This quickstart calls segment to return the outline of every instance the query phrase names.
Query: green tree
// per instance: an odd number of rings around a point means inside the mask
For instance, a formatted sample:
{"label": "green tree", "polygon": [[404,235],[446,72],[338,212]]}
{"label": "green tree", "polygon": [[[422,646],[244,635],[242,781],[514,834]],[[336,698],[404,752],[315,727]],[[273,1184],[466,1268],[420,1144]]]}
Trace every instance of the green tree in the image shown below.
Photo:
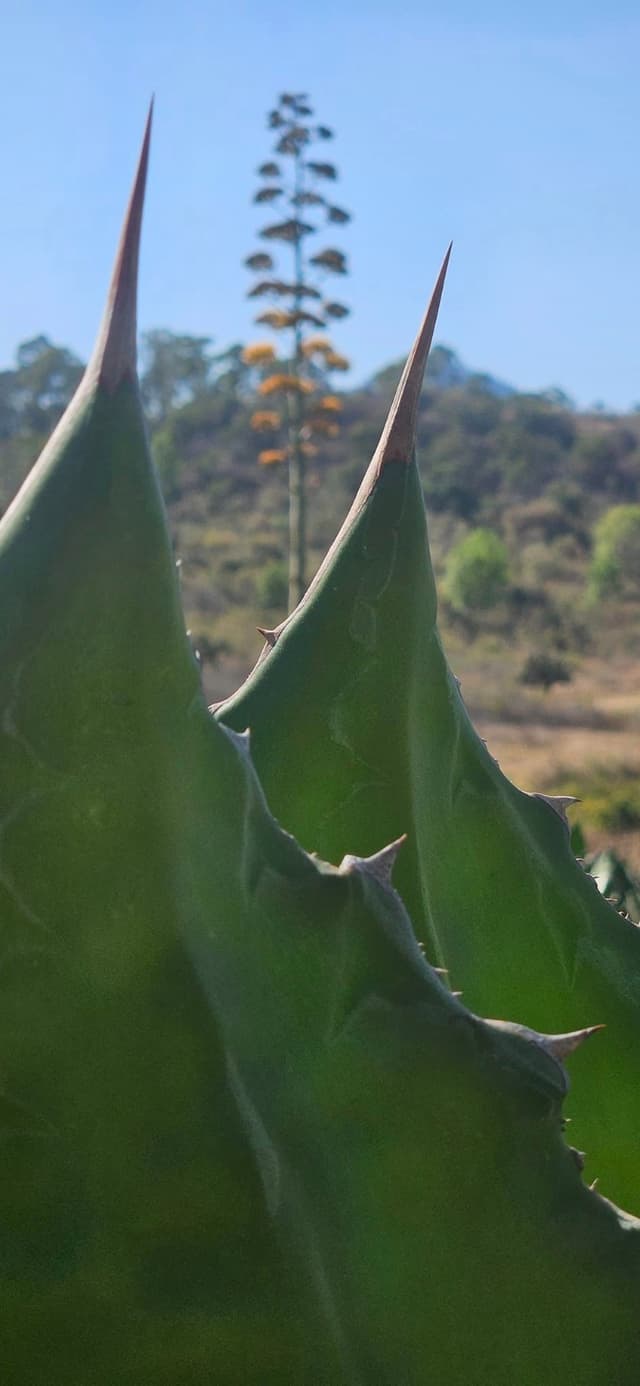
{"label": "green tree", "polygon": [[589,577],[590,593],[598,600],[612,596],[625,595],[637,596],[640,592],[640,505],[633,504],[615,506],[606,511],[597,522],[594,531],[594,548]]}
{"label": "green tree", "polygon": [[[289,606],[296,606],[306,588],[306,461],[317,454],[317,439],[337,433],[341,400],[330,389],[331,374],[349,369],[349,360],[335,350],[327,331],[328,324],[347,316],[348,308],[323,290],[326,276],[347,274],[347,263],[342,249],[324,246],[311,255],[307,249],[308,240],[321,226],[340,227],[349,222],[350,215],[324,192],[337,178],[336,165],[313,155],[312,145],[330,140],[334,133],[326,126],[315,123],[313,110],[304,94],[283,93],[269,115],[268,126],[275,133],[274,155],[258,168],[260,184],[253,201],[261,206],[277,207],[277,219],[261,227],[259,235],[269,246],[246,257],[245,264],[256,278],[248,297],[271,300],[272,306],[259,311],[254,321],[278,334],[278,352],[268,341],[247,346],[244,361],[260,370],[259,392],[269,404],[253,413],[252,427],[271,435],[270,444],[258,456],[262,464],[287,463],[289,471]],[[283,274],[277,270],[274,248],[279,248],[286,261]]]}
{"label": "green tree", "polygon": [[210,349],[210,338],[175,334],[169,330],[155,329],[142,335],[142,364],[141,381],[143,397],[151,421],[155,424],[163,423],[172,409],[189,402],[203,393],[210,383],[212,364]]}
{"label": "green tree", "polygon": [[18,431],[39,434],[51,431],[70,399],[81,378],[84,366],[70,350],[54,345],[44,334],[19,344],[16,355],[16,369],[13,373],[12,400]]}
{"label": "green tree", "polygon": [[15,397],[15,371],[7,370],[0,373],[0,439],[4,440],[12,437],[18,431],[18,418]]}
{"label": "green tree", "polygon": [[507,401],[495,438],[495,448],[503,478],[503,486],[511,496],[520,500],[539,497],[540,491],[566,472],[568,456],[574,445],[576,434],[575,418],[570,411],[551,404],[543,396],[517,395]]}
{"label": "green tree", "polygon": [[245,362],[243,358],[244,347],[239,342],[230,346],[220,353],[214,356],[213,363],[216,391],[237,402],[243,401],[249,393],[250,387],[251,368]]}
{"label": "green tree", "polygon": [[453,606],[464,611],[483,611],[492,608],[506,593],[509,575],[507,551],[503,542],[494,531],[484,528],[478,528],[470,533],[452,549],[447,562],[445,584],[447,594]]}
{"label": "green tree", "polygon": [[639,474],[640,451],[637,431],[621,423],[613,426],[609,423],[604,429],[595,432],[592,427],[577,438],[571,461],[571,472],[581,486],[608,498],[613,503],[632,503],[637,501],[640,489]]}

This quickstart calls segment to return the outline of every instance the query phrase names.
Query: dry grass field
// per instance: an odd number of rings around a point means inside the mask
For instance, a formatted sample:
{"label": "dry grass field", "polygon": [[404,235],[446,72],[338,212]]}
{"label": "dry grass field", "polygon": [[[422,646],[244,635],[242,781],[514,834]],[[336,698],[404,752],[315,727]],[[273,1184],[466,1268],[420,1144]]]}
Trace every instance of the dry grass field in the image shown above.
{"label": "dry grass field", "polygon": [[450,653],[451,663],[462,680],[464,697],[478,729],[506,773],[524,790],[576,793],[582,802],[571,810],[572,821],[579,821],[590,849],[611,844],[635,871],[640,873],[640,661],[622,657],[607,660],[591,657],[582,660],[570,684],[560,684],[545,692],[522,689],[509,665],[504,650],[494,656],[479,655],[473,648],[467,653],[453,647]]}

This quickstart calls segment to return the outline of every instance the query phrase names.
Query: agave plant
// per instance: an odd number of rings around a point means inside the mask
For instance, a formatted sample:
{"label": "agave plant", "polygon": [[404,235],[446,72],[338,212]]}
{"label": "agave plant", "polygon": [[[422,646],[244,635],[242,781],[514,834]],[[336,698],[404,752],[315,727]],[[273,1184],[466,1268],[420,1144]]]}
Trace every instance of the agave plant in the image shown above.
{"label": "agave plant", "polygon": [[[211,716],[185,629],[164,513],[147,446],[135,370],[136,270],[149,137],[147,130],[101,333],[75,399],[0,527],[1,998],[0,1268],[3,1378],[13,1386],[285,1386],[391,1386],[421,1384],[635,1386],[640,1366],[637,1324],[640,1224],[588,1187],[563,1133],[564,1061],[590,1030],[564,1035],[474,1016],[423,954],[465,972],[469,992],[524,1001],[527,1027],[552,967],[546,932],[553,929],[556,966],[547,1007],[567,1012],[567,965],[590,1021],[600,1022],[628,961],[628,991],[618,1025],[632,1063],[635,936],[572,862],[559,817],[507,784],[476,742],[438,648],[420,488],[410,454],[417,390],[444,276],[359,500],[311,593],[233,704]],[[614,1026],[576,1057],[576,1108],[589,1090],[611,1100],[620,1125],[627,1073],[614,1068],[624,1046]],[[506,928],[529,940],[528,989]],[[408,842],[385,847],[384,829],[404,812]],[[413,925],[390,878],[398,854],[397,881],[414,911]],[[518,914],[533,888],[539,913]],[[612,1175],[619,1132],[611,1126]],[[290,764],[277,773],[278,746]]]}
{"label": "agave plant", "polygon": [[573,800],[523,792],[507,779],[470,722],[458,682],[448,666],[437,631],[437,602],[415,446],[419,396],[449,260],[447,253],[425,318],[396,393],[382,438],[344,525],[298,609],[269,635],[257,666],[239,692],[216,710],[221,720],[233,728],[251,727],[254,761],[273,810],[304,844],[332,861],[354,848],[366,856],[382,841],[409,835],[398,865],[397,884],[430,962],[445,969],[471,1006],[486,1014],[515,1014],[534,1029],[580,1028],[594,1020],[607,1026],[606,1040],[576,1061],[571,1113],[576,1137],[588,1153],[590,1169],[628,1207],[640,1199],[640,1096],[636,1057],[640,1050],[640,931],[604,900],[571,851],[566,810]]}

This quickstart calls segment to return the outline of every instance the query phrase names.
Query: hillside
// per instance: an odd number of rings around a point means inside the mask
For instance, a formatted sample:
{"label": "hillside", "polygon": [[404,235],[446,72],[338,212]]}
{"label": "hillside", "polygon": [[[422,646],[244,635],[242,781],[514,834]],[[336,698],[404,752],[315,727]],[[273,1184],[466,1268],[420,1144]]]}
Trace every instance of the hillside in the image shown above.
{"label": "hillside", "polygon": [[[640,577],[630,572],[617,592],[595,598],[589,583],[595,524],[610,507],[640,503],[640,414],[575,413],[560,392],[528,396],[465,369],[451,350],[436,347],[423,392],[419,425],[420,456],[446,644],[472,711],[497,756],[523,788],[567,790],[585,799],[579,815],[593,844],[614,840],[640,864],[640,752],[636,749],[640,712]],[[182,344],[181,371],[159,382],[149,367],[144,382],[154,447],[179,559],[187,617],[212,699],[230,692],[257,656],[261,643],[255,627],[274,624],[284,616],[287,518],[285,469],[258,465],[259,439],[249,428],[255,382],[236,349],[206,358],[202,339],[171,338]],[[41,338],[19,348],[15,370],[0,374],[0,502],[5,508],[75,385],[81,367],[71,354]],[[376,444],[400,369],[398,362],[380,371],[366,386],[342,395],[342,430],[309,470],[312,572],[337,530]],[[479,527],[493,531],[505,544],[507,577],[499,597],[488,609],[461,608],[449,599],[445,569],[453,547]],[[559,662],[564,680],[549,688],[520,681],[531,654]],[[191,376],[183,361],[196,362]]]}

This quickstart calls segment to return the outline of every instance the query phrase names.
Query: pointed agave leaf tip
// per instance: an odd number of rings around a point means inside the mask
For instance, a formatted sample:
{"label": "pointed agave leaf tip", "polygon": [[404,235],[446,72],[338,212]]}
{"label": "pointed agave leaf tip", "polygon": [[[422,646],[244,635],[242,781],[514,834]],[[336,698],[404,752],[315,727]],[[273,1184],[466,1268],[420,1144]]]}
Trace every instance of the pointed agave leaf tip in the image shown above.
{"label": "pointed agave leaf tip", "polygon": [[115,261],[104,317],[87,373],[111,391],[116,389],[125,376],[136,377],[137,289],[140,238],[148,164],[153,110],[153,99],[148,113],[140,155]]}
{"label": "pointed agave leaf tip", "polygon": [[580,803],[579,799],[573,796],[555,796],[538,793],[532,796],[547,804],[561,819],[568,829],[570,825],[567,813],[567,808],[576,803]]}
{"label": "pointed agave leaf tip", "polygon": [[407,834],[403,835],[375,854],[366,858],[350,855],[345,856],[339,868],[341,873],[346,874],[356,871],[372,876],[383,886],[390,887],[392,874],[396,859],[401,848],[407,839]]}
{"label": "pointed agave leaf tip", "polygon": [[[452,247],[450,244],[443,261],[425,317],[397,388],[378,446],[368,467],[345,521],[297,607],[274,631],[276,640],[294,617],[310,603],[341,550],[360,511],[371,496],[381,472],[389,462],[398,461],[408,465],[413,456],[420,393],[426,364],[435,327]],[[269,649],[264,647],[258,659],[258,665],[269,657]]]}
{"label": "pointed agave leaf tip", "polygon": [[452,248],[450,243],[445,256],[424,318],[414,345],[405,365],[372,465],[377,477],[389,462],[400,461],[408,464],[414,449],[419,401],[427,361],[433,337]]}

